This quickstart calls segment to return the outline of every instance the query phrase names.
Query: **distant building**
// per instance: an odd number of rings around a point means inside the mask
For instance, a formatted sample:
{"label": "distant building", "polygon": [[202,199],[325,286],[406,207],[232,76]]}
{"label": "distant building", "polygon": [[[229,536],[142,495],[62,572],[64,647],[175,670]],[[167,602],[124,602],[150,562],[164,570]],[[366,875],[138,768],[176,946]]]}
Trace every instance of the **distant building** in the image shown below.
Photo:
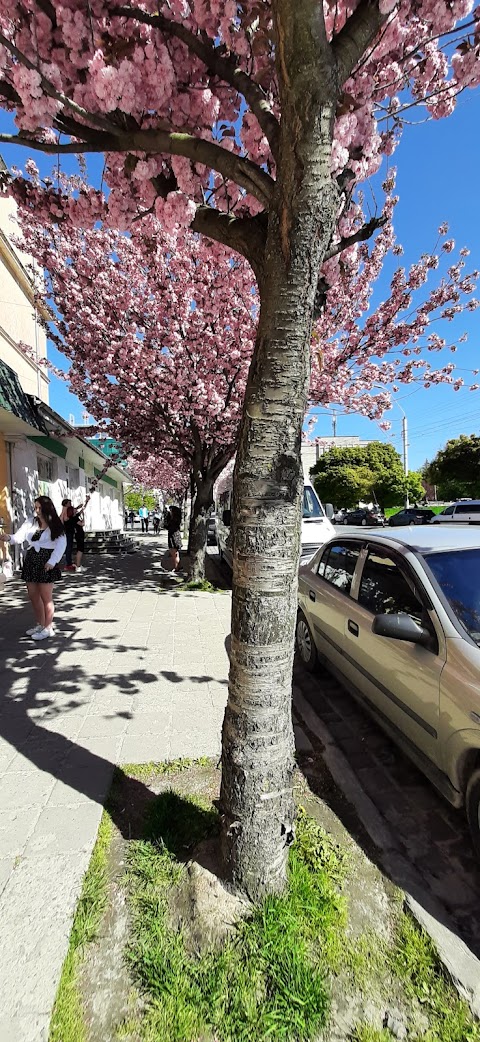
{"label": "distant building", "polygon": [[327,436],[317,438],[312,442],[302,444],[301,453],[304,477],[308,479],[311,470],[320,457],[333,448],[364,447],[376,439],[362,439],[358,436],[341,436],[325,435]]}

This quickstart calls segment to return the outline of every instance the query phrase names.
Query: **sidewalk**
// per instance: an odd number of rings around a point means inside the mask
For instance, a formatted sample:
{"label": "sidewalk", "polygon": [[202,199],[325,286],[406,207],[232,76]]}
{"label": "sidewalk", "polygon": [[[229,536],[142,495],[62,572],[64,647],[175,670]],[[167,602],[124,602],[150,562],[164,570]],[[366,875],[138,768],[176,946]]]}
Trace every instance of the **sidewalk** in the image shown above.
{"label": "sidewalk", "polygon": [[0,1042],[47,1042],[50,1016],[67,946],[75,904],[90,857],[114,765],[219,754],[222,719],[227,696],[228,659],[224,644],[230,629],[230,598],[228,594],[160,592],[159,571],[167,534],[142,540],[138,553],[124,557],[86,557],[87,571],[80,575],[67,575],[57,589],[57,635],[38,645],[23,633],[32,620],[22,582],[10,581],[0,599],[0,992]]}

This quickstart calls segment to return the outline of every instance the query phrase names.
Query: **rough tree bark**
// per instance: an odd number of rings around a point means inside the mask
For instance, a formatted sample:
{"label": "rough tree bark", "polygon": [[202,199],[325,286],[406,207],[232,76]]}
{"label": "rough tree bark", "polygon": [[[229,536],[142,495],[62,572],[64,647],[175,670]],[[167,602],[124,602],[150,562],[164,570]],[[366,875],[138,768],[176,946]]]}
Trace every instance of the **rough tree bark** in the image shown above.
{"label": "rough tree bark", "polygon": [[294,836],[293,773],[293,734],[291,718],[291,691],[300,535],[300,499],[303,479],[299,453],[309,377],[309,346],[318,270],[332,235],[338,204],[337,190],[330,177],[330,158],[337,89],[335,70],[317,0],[278,0],[274,5],[276,19],[277,66],[282,96],[280,155],[273,203],[270,210],[263,280],[259,283],[261,307],[256,347],[248,384],[234,479],[234,566],[229,696],[223,729],[221,809],[224,813],[223,854],[227,873],[234,886],[255,899],[284,888],[288,847]]}

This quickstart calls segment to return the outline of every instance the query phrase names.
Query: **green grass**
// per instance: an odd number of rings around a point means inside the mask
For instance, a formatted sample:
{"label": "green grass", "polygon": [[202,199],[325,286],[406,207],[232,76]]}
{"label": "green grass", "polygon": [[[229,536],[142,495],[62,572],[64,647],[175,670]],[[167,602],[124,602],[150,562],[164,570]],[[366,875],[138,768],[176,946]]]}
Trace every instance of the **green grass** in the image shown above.
{"label": "green grass", "polygon": [[113,833],[113,825],[108,812],[103,811],[96,842],[84,881],[74,917],[67,955],[63,966],[50,1026],[49,1042],[85,1042],[87,1038],[81,998],[78,986],[78,970],[86,945],[96,938],[101,919],[107,903],[107,865],[108,853]]}
{"label": "green grass", "polygon": [[349,1042],[395,1042],[395,1036],[387,1029],[378,1029],[366,1024],[358,1026],[350,1037]]}
{"label": "green grass", "polygon": [[219,951],[208,951],[199,957],[188,954],[183,936],[169,928],[167,912],[169,896],[185,870],[181,861],[197,842],[219,828],[217,814],[194,798],[184,799],[171,791],[158,797],[151,807],[144,840],[131,843],[128,856],[129,889],[133,912],[133,937],[129,955],[133,973],[147,1003],[138,1029],[144,1042],[189,1042],[193,1039],[213,1037],[220,1042],[301,1042],[310,1038],[325,1024],[328,1011],[328,991],[326,980],[329,958],[339,959],[338,936],[343,933],[346,920],[345,904],[339,890],[345,871],[344,858],[320,827],[300,811],[297,826],[297,839],[290,852],[288,889],[284,897],[268,897],[236,930]]}
{"label": "green grass", "polygon": [[399,920],[396,946],[391,956],[392,968],[402,982],[407,995],[419,1001],[430,1022],[430,1029],[420,1038],[418,1042],[480,1042],[480,1023],[473,1018],[466,1002],[461,999],[442,967],[429,936],[419,929],[409,914],[403,913]]}
{"label": "green grass", "polygon": [[127,775],[132,778],[143,781],[150,778],[155,775],[163,776],[184,771],[196,766],[205,767],[209,767],[213,765],[213,761],[207,757],[201,757],[196,759],[184,758],[180,758],[170,761],[165,761],[161,762],[151,761],[139,764],[127,764],[122,766],[120,773],[120,777]]}

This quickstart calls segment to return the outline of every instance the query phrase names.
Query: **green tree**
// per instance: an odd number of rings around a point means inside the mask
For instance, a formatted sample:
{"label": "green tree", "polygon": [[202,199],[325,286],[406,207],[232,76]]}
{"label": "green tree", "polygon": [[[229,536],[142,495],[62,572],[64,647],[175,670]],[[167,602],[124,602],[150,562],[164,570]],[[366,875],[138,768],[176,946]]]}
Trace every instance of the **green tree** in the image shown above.
{"label": "green tree", "polygon": [[405,479],[401,457],[393,446],[379,442],[372,442],[367,445],[331,449],[320,458],[311,471],[316,489],[323,500],[334,504],[349,507],[353,506],[360,500],[376,500],[383,509],[402,504],[407,490],[410,498],[417,500],[423,496],[423,488],[420,474],[411,471]]}
{"label": "green tree", "polygon": [[332,502],[336,507],[343,506],[349,508],[354,506],[359,500],[371,498],[372,482],[372,476],[367,467],[345,464],[338,466],[329,464],[327,460],[327,466],[325,470],[314,477],[314,486],[319,496],[323,502]]}
{"label": "green tree", "polygon": [[480,437],[474,434],[468,435],[463,434],[458,438],[449,440],[443,449],[439,450],[433,460],[425,465],[424,476],[428,483],[437,486],[438,496],[443,499],[452,500],[464,497],[480,498]]}
{"label": "green tree", "polygon": [[133,510],[137,512],[141,506],[145,506],[149,510],[154,510],[157,505],[157,498],[152,494],[142,489],[138,490],[129,489],[124,496],[125,507],[129,510]]}

